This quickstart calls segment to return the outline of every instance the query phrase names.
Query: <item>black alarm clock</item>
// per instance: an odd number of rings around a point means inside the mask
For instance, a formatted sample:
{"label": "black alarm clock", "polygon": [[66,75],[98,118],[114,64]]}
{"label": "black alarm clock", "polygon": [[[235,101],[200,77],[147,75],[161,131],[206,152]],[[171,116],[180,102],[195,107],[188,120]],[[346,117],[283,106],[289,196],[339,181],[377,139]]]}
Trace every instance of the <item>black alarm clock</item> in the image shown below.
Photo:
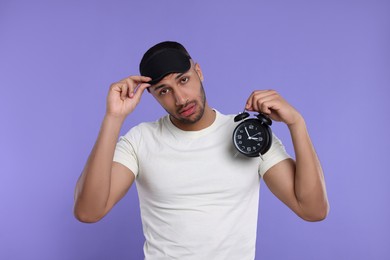
{"label": "black alarm clock", "polygon": [[272,132],[270,126],[272,122],[270,118],[260,113],[256,115],[256,118],[248,118],[250,113],[244,112],[235,116],[234,120],[235,122],[242,121],[236,127],[233,132],[233,142],[236,149],[242,154],[249,157],[260,157],[268,151],[271,146],[272,142]]}

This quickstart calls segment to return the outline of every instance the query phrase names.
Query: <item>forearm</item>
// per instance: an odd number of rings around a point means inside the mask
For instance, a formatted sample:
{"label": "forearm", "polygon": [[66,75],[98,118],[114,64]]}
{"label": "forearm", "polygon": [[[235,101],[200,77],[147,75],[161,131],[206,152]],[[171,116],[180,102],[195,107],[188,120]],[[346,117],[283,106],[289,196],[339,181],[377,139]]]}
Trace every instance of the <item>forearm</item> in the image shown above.
{"label": "forearm", "polygon": [[115,148],[123,121],[124,118],[112,117],[105,115],[97,140],[93,148],[83,171],[76,185],[75,198],[75,214],[79,219],[88,218],[99,218],[104,214],[110,192],[111,176],[112,162]]}
{"label": "forearm", "polygon": [[301,117],[294,125],[290,125],[289,128],[293,142],[296,159],[294,187],[295,195],[304,215],[310,220],[314,220],[323,219],[326,215],[328,211],[328,204],[324,178],[322,168],[308,133],[304,119]]}

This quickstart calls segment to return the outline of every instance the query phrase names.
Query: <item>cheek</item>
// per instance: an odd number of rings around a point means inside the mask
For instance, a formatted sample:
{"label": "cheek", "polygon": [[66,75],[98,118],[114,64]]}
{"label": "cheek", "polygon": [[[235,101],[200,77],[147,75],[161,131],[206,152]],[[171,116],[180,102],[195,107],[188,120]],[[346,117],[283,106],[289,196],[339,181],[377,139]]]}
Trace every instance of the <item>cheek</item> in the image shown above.
{"label": "cheek", "polygon": [[173,106],[174,108],[174,104],[173,100],[171,96],[165,96],[161,98],[159,98],[155,97],[156,101],[166,110],[168,111],[172,109]]}
{"label": "cheek", "polygon": [[187,93],[192,97],[197,97],[202,96],[202,85],[200,81],[199,82],[195,82],[189,86],[188,91]]}

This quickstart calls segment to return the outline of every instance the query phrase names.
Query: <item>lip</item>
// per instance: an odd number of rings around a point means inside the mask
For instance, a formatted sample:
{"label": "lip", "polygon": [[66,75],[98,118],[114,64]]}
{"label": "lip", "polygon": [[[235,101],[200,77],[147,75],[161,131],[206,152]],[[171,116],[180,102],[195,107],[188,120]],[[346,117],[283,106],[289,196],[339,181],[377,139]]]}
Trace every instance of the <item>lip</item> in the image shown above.
{"label": "lip", "polygon": [[185,107],[179,111],[179,114],[182,116],[187,117],[191,115],[195,112],[196,105],[197,104],[193,103],[191,104],[190,104]]}

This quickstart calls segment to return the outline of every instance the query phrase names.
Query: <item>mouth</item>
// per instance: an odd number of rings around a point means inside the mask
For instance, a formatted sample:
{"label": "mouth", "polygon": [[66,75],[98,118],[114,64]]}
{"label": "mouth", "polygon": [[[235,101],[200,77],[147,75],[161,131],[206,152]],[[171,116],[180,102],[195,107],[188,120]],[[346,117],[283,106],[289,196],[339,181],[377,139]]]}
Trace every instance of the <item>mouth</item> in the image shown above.
{"label": "mouth", "polygon": [[184,107],[180,110],[179,109],[179,114],[182,116],[187,117],[191,115],[195,112],[196,107],[196,103],[194,101],[193,103],[189,103],[188,105]]}

